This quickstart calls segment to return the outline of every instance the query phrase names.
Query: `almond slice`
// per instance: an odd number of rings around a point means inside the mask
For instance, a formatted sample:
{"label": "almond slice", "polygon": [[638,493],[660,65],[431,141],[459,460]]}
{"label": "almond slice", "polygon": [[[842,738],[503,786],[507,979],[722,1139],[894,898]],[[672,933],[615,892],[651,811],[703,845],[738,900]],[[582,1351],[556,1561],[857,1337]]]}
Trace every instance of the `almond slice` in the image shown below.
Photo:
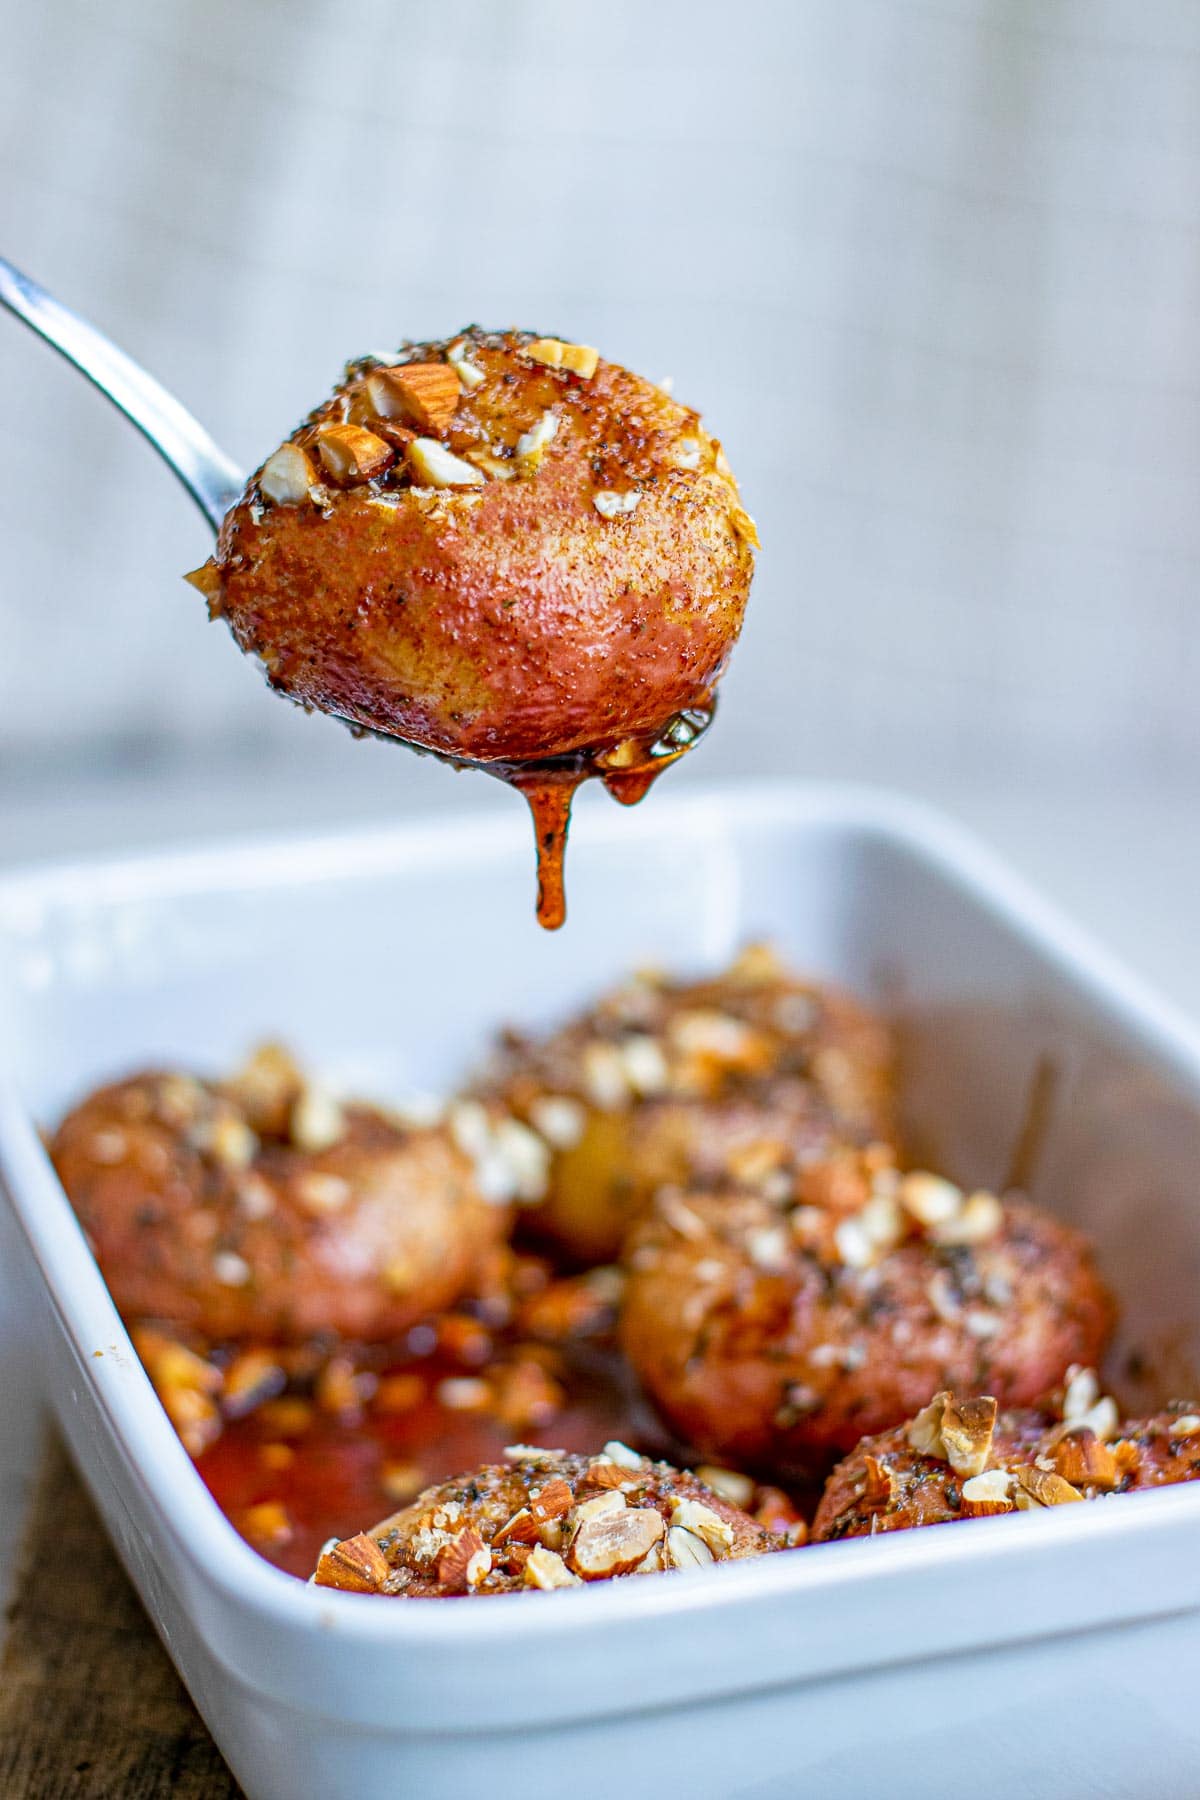
{"label": "almond slice", "polygon": [[951,1218],[930,1228],[930,1234],[936,1243],[943,1246],[971,1246],[987,1241],[997,1233],[1003,1224],[1004,1218],[1002,1203],[994,1194],[980,1191],[967,1196],[958,1212]]}
{"label": "almond slice", "polygon": [[734,1545],[734,1533],[731,1525],[712,1509],[700,1502],[684,1497],[675,1503],[671,1516],[671,1526],[686,1530],[703,1541],[716,1559],[731,1553]]}
{"label": "almond slice", "polygon": [[463,1591],[475,1585],[491,1569],[491,1557],[478,1530],[469,1525],[462,1528],[438,1556],[436,1566],[437,1579],[444,1586],[454,1591]]}
{"label": "almond slice", "polygon": [[946,1459],[955,1473],[965,1477],[973,1477],[983,1472],[990,1457],[998,1404],[994,1397],[984,1396],[960,1403],[948,1395],[943,1411],[940,1431]]}
{"label": "almond slice", "polygon": [[873,1455],[868,1453],[864,1457],[865,1474],[863,1500],[868,1507],[877,1508],[890,1506],[895,1498],[896,1488],[896,1478],[894,1472]]}
{"label": "almond slice", "polygon": [[305,499],[316,478],[314,467],[305,452],[295,444],[285,443],[268,459],[260,473],[258,483],[261,492],[277,504],[296,504]]}
{"label": "almond slice", "polygon": [[435,439],[422,437],[414,440],[407,448],[407,458],[415,478],[422,485],[437,488],[471,487],[484,485],[486,477],[482,471],[451,452]]}
{"label": "almond slice", "polygon": [[1081,1501],[1085,1498],[1074,1486],[1059,1475],[1030,1466],[1022,1466],[1014,1472],[1018,1486],[1014,1496],[1018,1509],[1025,1510],[1035,1507],[1046,1507]]}
{"label": "almond slice", "polygon": [[1122,1478],[1116,1456],[1106,1443],[1102,1442],[1090,1428],[1078,1427],[1062,1437],[1054,1447],[1052,1453],[1055,1473],[1076,1487],[1092,1486],[1108,1491],[1118,1486]]}
{"label": "almond slice", "polygon": [[486,381],[486,375],[478,366],[469,360],[467,344],[462,339],[450,346],[446,354],[447,361],[455,372],[465,390],[474,391]]}
{"label": "almond slice", "polygon": [[385,1557],[375,1540],[364,1532],[353,1537],[335,1542],[321,1554],[314,1577],[315,1585],[357,1592],[377,1592],[390,1571]]}
{"label": "almond slice", "polygon": [[559,420],[552,411],[546,410],[530,429],[519,437],[515,446],[515,455],[518,463],[524,473],[532,473],[540,464],[544,457],[546,449],[557,433]]}
{"label": "almond slice", "polygon": [[558,1554],[539,1545],[532,1550],[524,1566],[524,1579],[527,1585],[543,1591],[550,1591],[580,1584],[579,1577],[572,1573]]}
{"label": "almond slice", "polygon": [[692,1569],[711,1565],[716,1559],[711,1549],[703,1540],[685,1527],[673,1526],[666,1533],[665,1549],[668,1562],[674,1569]]}
{"label": "almond slice", "polygon": [[317,433],[318,454],[327,473],[339,483],[350,485],[363,482],[383,472],[395,459],[395,450],[380,437],[364,428],[347,424],[333,424],[320,426]]}
{"label": "almond slice", "polygon": [[964,1482],[961,1492],[964,1513],[970,1516],[983,1516],[1013,1511],[1012,1491],[1014,1479],[1007,1469],[994,1469],[975,1475]]}
{"label": "almond slice", "polygon": [[522,1507],[499,1529],[493,1541],[494,1546],[498,1547],[510,1542],[521,1543],[532,1546],[539,1542],[539,1527],[529,1509]]}
{"label": "almond slice", "polygon": [[945,1448],[942,1440],[941,1425],[947,1403],[953,1398],[949,1391],[941,1391],[913,1419],[906,1428],[906,1439],[910,1447],[919,1453],[940,1460],[945,1460]]}
{"label": "almond slice", "polygon": [[695,1471],[697,1478],[724,1500],[744,1510],[749,1507],[754,1497],[755,1483],[752,1478],[739,1471],[713,1465],[699,1465]]}
{"label": "almond slice", "polygon": [[367,378],[366,385],[371,404],[381,418],[410,423],[439,437],[446,431],[456,411],[461,392],[459,374],[448,363],[411,363],[372,371]]}
{"label": "almond slice", "polygon": [[[597,1579],[626,1573],[636,1567],[665,1534],[665,1523],[658,1511],[652,1508],[627,1509],[622,1506],[620,1510],[588,1518],[582,1523],[571,1542],[569,1553],[570,1563],[584,1579]],[[607,1500],[620,1497],[606,1494],[602,1499]]]}
{"label": "almond slice", "polygon": [[964,1196],[961,1188],[948,1180],[928,1172],[918,1171],[904,1176],[899,1187],[899,1199],[902,1206],[921,1226],[928,1227],[940,1225],[956,1217],[962,1207]]}
{"label": "almond slice", "polygon": [[593,347],[550,338],[539,339],[524,347],[524,354],[540,364],[555,369],[564,369],[584,379],[589,379],[595,372],[599,359],[599,352]]}

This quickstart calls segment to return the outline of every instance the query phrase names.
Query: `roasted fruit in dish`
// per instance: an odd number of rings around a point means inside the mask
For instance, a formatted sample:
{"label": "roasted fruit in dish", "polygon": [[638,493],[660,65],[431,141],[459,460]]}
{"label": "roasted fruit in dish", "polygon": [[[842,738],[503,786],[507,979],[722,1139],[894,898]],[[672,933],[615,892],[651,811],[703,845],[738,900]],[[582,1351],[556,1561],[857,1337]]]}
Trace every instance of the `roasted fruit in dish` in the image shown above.
{"label": "roasted fruit in dish", "polygon": [[538,1131],[552,1152],[546,1199],[526,1214],[528,1225],[579,1262],[600,1262],[615,1256],[626,1231],[665,1184],[710,1181],[743,1168],[769,1171],[839,1144],[863,1145],[893,1136],[893,1046],[883,1025],[849,997],[830,986],[800,979],[765,946],[752,946],[719,976],[689,983],[646,972],[603,996],[592,1008],[545,1037],[510,1032],[497,1044],[477,1091]]}
{"label": "roasted fruit in dish", "polygon": [[690,1474],[641,1456],[621,1443],[611,1443],[591,1457],[518,1445],[506,1452],[506,1461],[429,1489],[410,1505],[368,1532],[327,1546],[315,1574],[317,1585],[419,1598],[559,1590],[594,1581],[675,1570],[690,1570],[779,1550],[784,1542]]}
{"label": "roasted fruit in dish", "polygon": [[1121,1421],[1115,1400],[1103,1394],[1091,1369],[1072,1369],[1065,1385],[1046,1408],[1000,1411],[991,1396],[964,1399],[942,1391],[909,1423],[864,1441],[835,1469],[828,1482],[814,1522],[813,1541],[827,1541],[1025,1510],[1033,1510],[1193,1480],[1200,1474],[1200,1407],[1184,1401],[1146,1419]]}
{"label": "roasted fruit in dish", "polygon": [[305,1081],[285,1053],[267,1050],[231,1081],[219,1084],[176,1073],[145,1073],[98,1090],[66,1117],[51,1142],[53,1160],[120,1310],[127,1319],[153,1319],[220,1340],[298,1341],[320,1333],[362,1340],[395,1339],[417,1320],[450,1305],[468,1288],[508,1228],[506,1205],[516,1183],[496,1189],[496,1156],[484,1171],[447,1125],[415,1126],[370,1106],[344,1103]]}
{"label": "roasted fruit in dish", "polygon": [[261,657],[273,685],[300,702],[454,758],[509,762],[552,759],[586,750],[612,753],[614,770],[624,767],[620,746],[654,741],[677,713],[707,702],[740,629],[751,577],[754,532],[719,446],[692,409],[587,347],[525,332],[468,329],[452,339],[409,345],[392,358],[365,357],[349,365],[345,379],[256,473],[221,531],[215,559],[198,578],[244,650]]}
{"label": "roasted fruit in dish", "polygon": [[1113,1311],[1085,1238],[1024,1200],[964,1191],[928,1172],[901,1173],[889,1153],[879,1146],[808,1163],[781,1186],[768,1170],[756,1185],[665,1190],[629,1241],[621,1333],[623,1348],[650,1397],[683,1440],[708,1453],[775,1469],[819,1468],[832,1455],[910,1415],[940,1388],[994,1393],[1005,1407],[1028,1404],[1057,1382],[1070,1363],[1097,1361],[1109,1337]]}

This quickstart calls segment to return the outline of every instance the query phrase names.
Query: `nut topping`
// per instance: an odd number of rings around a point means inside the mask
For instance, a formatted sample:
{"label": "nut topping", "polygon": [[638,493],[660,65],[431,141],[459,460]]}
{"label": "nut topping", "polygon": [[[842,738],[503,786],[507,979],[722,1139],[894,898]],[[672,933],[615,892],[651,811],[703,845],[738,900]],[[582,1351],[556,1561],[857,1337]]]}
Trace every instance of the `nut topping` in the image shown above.
{"label": "nut topping", "polygon": [[515,455],[523,473],[532,473],[537,469],[544,457],[546,448],[557,434],[559,420],[552,411],[546,410],[530,429],[519,437],[515,446]]}
{"label": "nut topping", "polygon": [[896,1478],[894,1472],[873,1455],[867,1453],[864,1457],[865,1476],[863,1500],[870,1507],[886,1507],[892,1503],[896,1489]]}
{"label": "nut topping", "polygon": [[994,1469],[973,1476],[964,1482],[961,1492],[964,1512],[971,1516],[983,1516],[1013,1511],[1012,1491],[1014,1478],[1007,1469]]}
{"label": "nut topping", "polygon": [[343,1110],[333,1093],[317,1084],[306,1083],[292,1106],[290,1118],[290,1133],[292,1141],[302,1152],[317,1153],[330,1148],[344,1137],[347,1123]]}
{"label": "nut topping", "polygon": [[296,504],[305,499],[316,478],[313,466],[305,452],[294,444],[285,443],[266,462],[259,477],[259,488],[265,496],[278,504]]}
{"label": "nut topping", "polygon": [[733,1527],[717,1513],[700,1501],[684,1498],[676,1502],[671,1515],[671,1526],[686,1530],[703,1541],[716,1558],[731,1553],[734,1545]]}
{"label": "nut topping", "polygon": [[524,1579],[527,1585],[546,1591],[580,1585],[579,1577],[572,1573],[558,1554],[539,1545],[532,1550],[524,1566]]}
{"label": "nut topping", "polygon": [[599,352],[590,346],[568,343],[552,338],[539,339],[524,347],[524,353],[533,360],[553,369],[564,369],[584,379],[589,379],[595,372],[599,359]]}
{"label": "nut topping", "polygon": [[641,493],[637,489],[621,493],[610,490],[599,490],[593,494],[593,504],[596,510],[603,517],[610,520],[632,514],[640,503]]}
{"label": "nut topping", "polygon": [[959,1403],[951,1393],[943,1390],[911,1421],[906,1434],[909,1446],[920,1453],[948,1462],[957,1474],[973,1478],[984,1471],[990,1453],[998,1406],[994,1398],[986,1396]]}
{"label": "nut topping", "polygon": [[994,1398],[985,1396],[960,1403],[948,1396],[942,1415],[941,1433],[946,1459],[957,1474],[970,1478],[983,1472],[990,1456],[998,1403]]}
{"label": "nut topping", "polygon": [[344,485],[360,483],[380,474],[395,461],[395,450],[377,435],[363,428],[347,424],[320,425],[317,434],[317,450],[324,468],[333,479]]}
{"label": "nut topping", "polygon": [[752,1478],[738,1471],[710,1465],[700,1465],[695,1472],[698,1478],[715,1493],[728,1502],[744,1510],[748,1509],[754,1497],[755,1484]]}
{"label": "nut topping", "polygon": [[665,1549],[668,1562],[674,1569],[687,1569],[703,1567],[712,1564],[716,1558],[706,1542],[685,1527],[673,1525],[666,1533]]}
{"label": "nut topping", "polygon": [[407,448],[407,458],[415,478],[423,485],[436,488],[470,487],[484,485],[486,477],[482,471],[449,451],[435,439],[421,437],[414,440]]}
{"label": "nut topping", "polygon": [[1083,1500],[1084,1496],[1070,1483],[1057,1474],[1029,1466],[1023,1466],[1014,1472],[1018,1486],[1014,1496],[1019,1511],[1038,1507],[1046,1507]]}
{"label": "nut topping", "polygon": [[984,1242],[993,1237],[1002,1226],[1004,1217],[1002,1204],[996,1196],[980,1190],[967,1197],[961,1208],[954,1216],[931,1228],[930,1234],[936,1243],[943,1246],[968,1246]]}
{"label": "nut topping", "polygon": [[464,1591],[478,1584],[491,1569],[491,1555],[476,1527],[468,1525],[462,1528],[439,1553],[436,1565],[437,1580],[451,1590]]}
{"label": "nut topping", "polygon": [[619,1440],[610,1440],[604,1446],[602,1454],[610,1462],[630,1470],[643,1471],[646,1466],[646,1459],[638,1452]]}
{"label": "nut topping", "polygon": [[413,363],[374,371],[367,377],[367,389],[372,406],[381,418],[406,422],[438,437],[445,433],[456,411],[461,391],[459,375],[454,366],[444,363]]}
{"label": "nut topping", "polygon": [[665,1534],[664,1521],[655,1508],[626,1509],[620,1495],[608,1494],[584,1505],[594,1508],[602,1502],[621,1501],[619,1508],[586,1517],[572,1539],[569,1552],[570,1563],[584,1579],[594,1579],[626,1573],[636,1567]]}
{"label": "nut topping", "polygon": [[508,1542],[522,1543],[532,1546],[539,1543],[539,1526],[529,1509],[522,1507],[499,1529],[492,1543],[497,1548]]}
{"label": "nut topping", "polygon": [[450,346],[446,354],[447,361],[455,372],[464,389],[474,391],[486,381],[485,372],[469,360],[468,347],[462,339]]}
{"label": "nut topping", "polygon": [[353,1537],[335,1542],[321,1554],[314,1578],[315,1585],[357,1592],[378,1592],[389,1572],[388,1563],[378,1544],[367,1534],[361,1533]]}
{"label": "nut topping", "polygon": [[571,1509],[574,1498],[569,1484],[560,1478],[555,1478],[543,1485],[535,1494],[531,1489],[530,1504],[535,1521],[542,1521],[563,1516]]}
{"label": "nut topping", "polygon": [[928,1227],[938,1226],[955,1217],[961,1209],[964,1197],[961,1189],[948,1180],[927,1172],[914,1172],[905,1176],[900,1183],[898,1196],[901,1204],[921,1226]]}
{"label": "nut topping", "polygon": [[1052,1457],[1055,1472],[1075,1487],[1093,1487],[1110,1490],[1118,1486],[1122,1477],[1117,1459],[1112,1450],[1087,1427],[1076,1427],[1062,1437],[1053,1448]]}

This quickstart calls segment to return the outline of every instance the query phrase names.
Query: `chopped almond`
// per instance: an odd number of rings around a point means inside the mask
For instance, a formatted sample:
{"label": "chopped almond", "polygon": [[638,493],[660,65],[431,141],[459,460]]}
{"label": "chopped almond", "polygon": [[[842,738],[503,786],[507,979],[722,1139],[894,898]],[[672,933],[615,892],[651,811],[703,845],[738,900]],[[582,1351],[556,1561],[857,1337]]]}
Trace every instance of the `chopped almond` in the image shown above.
{"label": "chopped almond", "polygon": [[313,466],[306,453],[297,445],[285,443],[265,463],[259,477],[259,489],[265,496],[278,504],[296,504],[305,499],[316,478]]}
{"label": "chopped almond", "polygon": [[961,1493],[964,1514],[979,1516],[1011,1512],[1013,1508],[1012,1492],[1013,1478],[1007,1469],[994,1469],[975,1475],[964,1482]]}
{"label": "chopped almond", "polygon": [[[436,1566],[438,1582],[453,1591],[464,1591],[473,1586],[491,1569],[491,1559],[480,1534],[474,1526],[466,1526],[458,1532],[451,1542],[439,1554]],[[486,1569],[482,1564],[486,1557]]]}
{"label": "chopped almond", "polygon": [[564,369],[584,379],[590,379],[598,366],[599,354],[594,347],[570,343],[551,338],[539,339],[524,347],[524,353],[533,360],[553,369]]}
{"label": "chopped almond", "polygon": [[436,440],[422,437],[414,440],[407,448],[407,458],[415,479],[419,484],[437,488],[446,488],[480,486],[485,483],[485,475],[481,470],[452,453]]}
{"label": "chopped almond", "polygon": [[661,1514],[654,1508],[622,1509],[618,1511],[587,1518],[574,1535],[568,1552],[571,1564],[584,1579],[596,1579],[626,1573],[636,1567],[665,1534],[666,1529]]}
{"label": "chopped almond", "polygon": [[948,1395],[943,1412],[940,1429],[946,1460],[959,1476],[972,1477],[983,1473],[990,1455],[998,1405],[994,1398],[985,1396],[960,1403]]}
{"label": "chopped almond", "polygon": [[1122,1477],[1114,1451],[1099,1439],[1091,1429],[1084,1427],[1065,1434],[1054,1447],[1052,1452],[1055,1471],[1065,1480],[1077,1487],[1089,1486],[1110,1490],[1118,1486]]}
{"label": "chopped almond", "polygon": [[547,1591],[579,1585],[579,1577],[570,1572],[560,1556],[555,1552],[539,1545],[532,1550],[524,1566],[524,1579],[528,1586]]}
{"label": "chopped almond", "polygon": [[367,378],[368,395],[375,410],[383,419],[398,419],[439,437],[446,432],[457,408],[461,392],[459,373],[448,363],[415,363],[374,370]]}
{"label": "chopped almond", "polygon": [[357,426],[346,424],[330,424],[319,427],[317,434],[317,450],[324,468],[333,479],[345,485],[360,483],[380,474],[395,461],[395,451],[387,442],[372,432]]}
{"label": "chopped almond", "polygon": [[357,1592],[378,1592],[389,1572],[387,1561],[378,1544],[367,1534],[361,1533],[353,1537],[335,1542],[320,1557],[314,1579],[316,1585]]}
{"label": "chopped almond", "polygon": [[1019,1509],[1026,1510],[1030,1507],[1045,1507],[1081,1501],[1085,1498],[1077,1488],[1058,1474],[1027,1465],[1014,1471],[1018,1485],[1014,1498]]}

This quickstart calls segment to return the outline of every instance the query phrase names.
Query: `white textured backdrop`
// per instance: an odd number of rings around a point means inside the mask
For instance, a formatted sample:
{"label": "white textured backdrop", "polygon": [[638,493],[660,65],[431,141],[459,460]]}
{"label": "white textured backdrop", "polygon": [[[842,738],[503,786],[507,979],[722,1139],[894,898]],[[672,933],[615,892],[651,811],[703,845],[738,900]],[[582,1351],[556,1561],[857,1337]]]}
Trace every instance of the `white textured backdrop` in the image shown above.
{"label": "white textured backdrop", "polygon": [[[359,349],[480,321],[525,323],[587,340],[655,377],[668,372],[726,442],[765,541],[748,628],[698,775],[777,766],[928,781],[948,766],[1014,782],[1080,770],[1096,781],[1196,772],[1200,494],[1200,7],[1183,0],[605,0],[428,0],[0,0],[0,245],[162,374],[247,464],[263,455]],[[0,319],[0,771],[19,784],[80,764],[162,766],[201,751],[235,768],[362,772],[415,795],[449,779],[270,700],[178,574],[205,554],[204,526],[134,434],[19,326]]]}

